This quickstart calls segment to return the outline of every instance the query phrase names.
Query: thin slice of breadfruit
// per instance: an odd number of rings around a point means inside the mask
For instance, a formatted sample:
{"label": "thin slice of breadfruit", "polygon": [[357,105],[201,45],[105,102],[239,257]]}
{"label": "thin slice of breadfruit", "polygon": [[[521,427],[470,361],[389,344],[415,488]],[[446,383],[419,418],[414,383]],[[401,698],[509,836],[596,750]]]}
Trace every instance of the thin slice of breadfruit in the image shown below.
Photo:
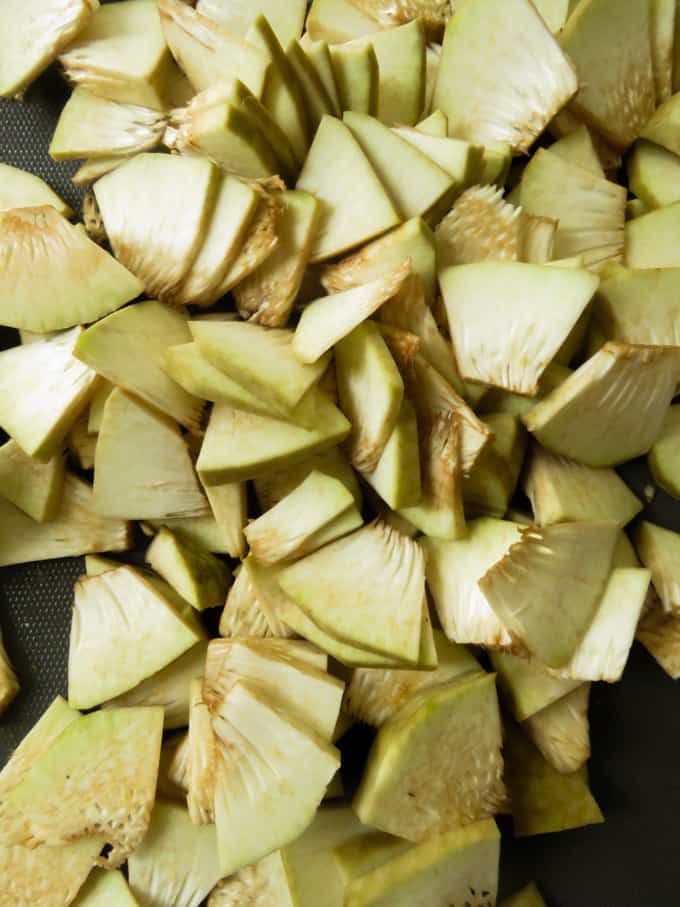
{"label": "thin slice of breadfruit", "polygon": [[[97,510],[106,516],[142,519],[157,519],[201,516],[209,512],[208,503],[202,491],[185,441],[176,423],[126,391],[117,388],[108,399],[96,447],[95,466],[94,499]],[[121,474],[120,463],[126,463],[126,468]]]}
{"label": "thin slice of breadfruit", "polygon": [[277,0],[257,0],[251,3],[220,0],[199,0],[196,7],[198,12],[220,24],[232,34],[245,37],[254,20],[261,14],[265,15],[283,47],[287,47],[292,40],[299,38],[302,32],[306,11],[306,3],[302,0],[292,0],[283,9]]}
{"label": "thin slice of breadfruit", "polygon": [[581,681],[559,676],[552,672],[535,660],[527,660],[505,652],[493,651],[490,655],[492,667],[497,673],[497,681],[502,700],[513,714],[517,721],[524,722],[534,715],[547,709],[582,685]]}
{"label": "thin slice of breadfruit", "polygon": [[549,146],[549,150],[567,163],[581,168],[600,178],[605,178],[605,174],[593,135],[586,125],[582,124]]}
{"label": "thin slice of breadfruit", "polygon": [[538,445],[534,445],[523,481],[524,490],[531,502],[535,521],[540,526],[569,521],[613,521],[623,528],[628,523],[641,511],[643,505],[613,469],[595,469],[565,458],[551,454]]}
{"label": "thin slice of breadfruit", "polygon": [[181,286],[197,256],[209,228],[210,218],[220,184],[218,168],[205,158],[146,153],[138,155],[100,179],[95,186],[94,192],[114,254],[142,282],[149,296],[171,300]]}
{"label": "thin slice of breadfruit", "polygon": [[677,182],[680,175],[680,159],[678,155],[650,142],[639,140],[635,144],[632,154],[628,161],[627,173],[630,190],[644,205],[647,210],[652,210],[672,204],[680,200],[680,194],[677,188]]}
{"label": "thin slice of breadfruit", "polygon": [[68,218],[72,215],[71,209],[40,177],[16,167],[2,163],[0,167],[0,212],[18,208],[32,208],[50,205],[62,216]]}
{"label": "thin slice of breadfruit", "polygon": [[[418,841],[493,816],[506,797],[503,783],[502,734],[494,677],[486,674],[473,674],[418,693],[382,726],[373,745],[361,783],[353,804],[362,822],[412,841]],[[453,760],[444,755],[453,747],[459,756]]]}
{"label": "thin slice of breadfruit", "polygon": [[[550,268],[514,262],[484,262],[457,267],[450,267],[439,274],[459,370],[465,379],[529,395],[538,394],[538,381],[590,301],[597,287],[597,278],[583,270]],[[543,315],[549,305],[550,319]],[[495,326],[492,334],[488,329],[490,322]]]}
{"label": "thin slice of breadfruit", "polygon": [[306,25],[310,37],[314,40],[325,40],[329,43],[340,44],[362,36],[376,32],[380,30],[380,25],[377,21],[363,11],[350,0],[313,0],[309,12]]}
{"label": "thin slice of breadfruit", "polygon": [[48,339],[7,349],[0,354],[0,424],[25,453],[43,463],[48,463],[60,450],[65,437],[87,405],[96,385],[97,377],[95,372],[74,358],[73,351],[83,329],[75,328]]}
{"label": "thin slice of breadfruit", "polygon": [[181,533],[175,533],[164,527],[158,533],[147,550],[145,557],[146,561],[154,571],[169,583],[181,597],[199,611],[223,605],[230,582],[230,571],[225,563]]}
{"label": "thin slice of breadfruit", "polygon": [[667,413],[660,433],[650,451],[648,459],[649,466],[656,483],[669,494],[676,498],[680,498],[680,463],[678,459],[678,442],[680,438],[680,407],[676,405],[670,407]]}
{"label": "thin slice of breadfruit", "polygon": [[3,5],[0,15],[0,29],[2,33],[14,36],[3,56],[0,66],[0,97],[11,97],[20,95],[30,84],[84,28],[99,5],[97,0],[31,0],[27,3],[20,0],[8,0]]}
{"label": "thin slice of breadfruit", "polygon": [[353,880],[366,875],[379,867],[392,860],[414,846],[409,842],[380,831],[366,831],[361,833],[335,848],[333,852],[333,857],[337,870],[345,884],[349,885]]}
{"label": "thin slice of breadfruit", "polygon": [[451,210],[436,228],[437,262],[440,270],[452,265],[467,264],[485,260],[519,260],[521,251],[522,213],[520,209],[503,200],[503,190],[492,185],[470,187],[457,199]]}
{"label": "thin slice of breadfruit", "polygon": [[89,877],[81,889],[74,903],[74,907],[138,907],[137,901],[133,896],[121,871],[108,871],[101,869],[96,869]]}
{"label": "thin slice of breadfruit", "polygon": [[374,469],[362,472],[362,477],[377,493],[384,502],[393,510],[415,506],[420,503],[422,496],[418,426],[416,412],[409,400],[404,399],[395,425]]}
{"label": "thin slice of breadfruit", "polygon": [[130,567],[123,566],[99,575],[81,578],[76,584],[69,656],[69,704],[75,708],[88,709],[132,689],[164,668],[197,643],[205,634],[190,608],[172,594],[172,590],[164,583],[150,578]]}
{"label": "thin slice of breadfruit", "polygon": [[651,579],[664,611],[668,613],[680,613],[680,574],[677,568],[680,545],[680,534],[644,520],[634,528],[633,540],[637,554],[642,564],[651,571]]}
{"label": "thin slice of breadfruit", "polygon": [[207,907],[244,907],[249,903],[257,903],[262,907],[296,907],[287,876],[281,851],[275,851],[270,855],[224,879],[215,888],[208,899]]}
{"label": "thin slice of breadfruit", "polygon": [[[311,822],[329,783],[341,763],[338,751],[315,734],[281,711],[268,698],[241,680],[229,691],[213,721],[221,758],[216,784],[215,813],[221,874],[225,877],[295,840]],[[304,778],[300,784],[299,771],[301,764],[305,767]]]}
{"label": "thin slice of breadfruit", "polygon": [[[537,137],[578,88],[577,76],[569,60],[562,51],[533,5],[527,0],[514,0],[510,3],[500,0],[480,0],[464,5],[449,22],[446,30],[433,102],[434,107],[448,115],[450,134],[481,145],[508,143],[517,152],[527,151]],[[499,55],[495,36],[503,35],[503,53]],[[493,78],[489,77],[491,64],[494,72]]]}
{"label": "thin slice of breadfruit", "polygon": [[667,674],[674,680],[680,678],[680,618],[675,614],[666,612],[660,602],[656,601],[643,617],[638,627],[637,638]]}
{"label": "thin slice of breadfruit", "polygon": [[55,517],[48,522],[38,523],[3,498],[0,498],[0,566],[65,557],[72,557],[102,551],[123,551],[132,547],[132,525],[127,521],[102,517],[95,509],[91,486],[67,471],[65,478],[61,502]]}
{"label": "thin slice of breadfruit", "polygon": [[141,842],[147,831],[153,805],[161,746],[163,719],[162,708],[137,708],[100,711],[79,718],[68,726],[33,764],[21,781],[0,797],[0,812],[3,818],[1,837],[3,844],[40,845],[58,846],[94,837],[104,840],[111,848],[104,865],[116,869]]}
{"label": "thin slice of breadfruit", "polygon": [[606,338],[632,344],[655,346],[680,346],[680,305],[678,293],[680,289],[680,268],[630,270],[620,267],[611,267],[604,273],[595,300],[594,321],[603,331]]}
{"label": "thin slice of breadfruit", "polygon": [[604,817],[589,788],[586,767],[569,774],[561,774],[548,762],[523,732],[516,727],[506,724],[505,728],[504,751],[506,771],[506,780],[511,801],[515,837],[523,837],[551,833],[603,823]]}
{"label": "thin slice of breadfruit", "polygon": [[570,17],[560,37],[560,44],[575,66],[579,82],[579,90],[568,109],[599,132],[615,149],[624,151],[636,138],[655,110],[656,94],[650,41],[639,38],[650,34],[650,4],[645,0],[590,0],[580,4]]}
{"label": "thin slice of breadfruit", "polygon": [[273,630],[256,596],[247,567],[244,563],[236,569],[234,576],[234,582],[229,591],[225,605],[220,619],[219,630],[220,635],[227,638],[244,636],[257,638],[270,636]]}
{"label": "thin slice of breadfruit", "polygon": [[335,118],[326,116],[321,122],[295,188],[310,192],[320,202],[320,222],[311,257],[311,262],[319,262],[348,251],[399,225],[401,218],[374,170],[347,126]]}
{"label": "thin slice of breadfruit", "polygon": [[647,453],[661,431],[666,412],[674,396],[680,373],[680,352],[674,348],[631,345],[611,340],[557,388],[536,404],[523,418],[529,430],[545,448],[556,454],[565,456],[592,467],[613,466]]}
{"label": "thin slice of breadfruit", "polygon": [[676,93],[659,107],[646,124],[641,132],[641,137],[667,150],[676,154],[680,152],[680,103]]}
{"label": "thin slice of breadfruit", "polygon": [[[598,605],[606,587],[619,530],[615,523],[558,523],[549,527],[524,529],[520,538],[508,551],[479,581],[479,587],[491,606],[520,646],[551,668],[563,668],[569,663],[596,616]],[[521,575],[523,583],[516,582]]]}
{"label": "thin slice of breadfruit", "polygon": [[[454,179],[454,195],[476,182],[482,165],[483,155],[482,147],[457,138],[432,136],[417,129],[398,126],[394,128],[394,132],[433,161]],[[442,205],[438,205],[427,217],[434,222],[441,216]]]}
{"label": "thin slice of breadfruit", "polygon": [[570,774],[582,768],[590,757],[591,752],[588,713],[590,683],[583,683],[573,691],[528,719],[523,726],[528,735],[547,761],[561,774]]}
{"label": "thin slice of breadfruit", "polygon": [[[425,581],[424,557],[416,543],[383,524],[375,523],[335,542],[284,569],[279,578],[282,588],[311,619],[327,632],[350,644],[413,663],[419,660],[422,609]],[[320,581],[324,590],[320,597]],[[400,607],[394,610],[397,599]]]}
{"label": "thin slice of breadfruit", "polygon": [[524,462],[527,443],[526,431],[516,415],[501,412],[485,415],[484,421],[494,434],[491,443],[485,447],[479,459],[463,484],[464,503],[469,513],[500,517],[504,517],[509,508],[511,498],[516,488]]}
{"label": "thin slice of breadfruit", "polygon": [[624,249],[624,225],[627,194],[625,188],[566,161],[549,149],[540,149],[532,158],[524,173],[520,186],[519,201],[525,213],[551,218],[558,221],[554,242],[554,257],[558,259],[584,255],[584,265],[597,272],[609,261],[621,261]]}
{"label": "thin slice of breadfruit", "polygon": [[[4,325],[45,333],[96,320],[119,308],[142,292],[143,284],[111,256],[88,238],[82,227],[73,226],[51,204],[35,207],[25,207],[0,213],[0,317]],[[50,286],[49,302],[44,290],[45,286]]]}
{"label": "thin slice of breadfruit", "polygon": [[299,486],[314,470],[337,479],[351,492],[357,507],[362,508],[362,495],[356,475],[340,448],[334,447],[280,470],[274,469],[254,481],[255,491],[260,508],[264,512],[270,509]]}
{"label": "thin slice of breadfruit", "polygon": [[374,116],[378,113],[380,69],[374,47],[369,43],[358,43],[353,41],[343,44],[331,44],[329,48],[334,75],[338,91],[340,108],[344,111],[350,110],[359,113]]}
{"label": "thin slice of breadfruit", "polygon": [[625,249],[624,262],[627,267],[633,269],[674,269],[680,267],[680,258],[676,245],[671,241],[680,219],[680,202],[676,202],[668,206],[644,213],[626,222],[625,229]]}
{"label": "thin slice of breadfruit", "polygon": [[0,447],[0,495],[38,522],[46,522],[56,517],[60,507],[64,483],[64,458],[59,452],[48,463],[43,463],[32,457],[27,456],[15,441],[9,440]]}

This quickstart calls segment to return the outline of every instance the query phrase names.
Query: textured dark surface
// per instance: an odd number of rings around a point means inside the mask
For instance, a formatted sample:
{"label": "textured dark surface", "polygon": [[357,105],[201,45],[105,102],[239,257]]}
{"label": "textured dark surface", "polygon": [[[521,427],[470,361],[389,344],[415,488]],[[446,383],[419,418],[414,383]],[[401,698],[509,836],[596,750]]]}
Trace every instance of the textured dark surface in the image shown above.
{"label": "textured dark surface", "polygon": [[[677,765],[680,746],[680,692],[639,645],[635,646],[622,683],[615,685],[595,684],[591,708],[593,756],[590,766],[593,790],[607,818],[606,826],[516,841],[509,834],[504,837],[503,888],[506,895],[534,877],[540,884],[550,907],[677,907],[680,903],[680,865],[677,839],[680,810],[680,772]],[[0,765],[57,693],[66,693],[66,669],[73,581],[83,571],[80,559],[0,569],[0,621],[8,650],[23,687],[15,703],[0,721]],[[30,89],[24,104],[0,101],[0,160],[39,173],[75,210],[79,209],[80,193],[69,181],[76,164],[54,164],[47,154],[50,135],[68,91],[56,74],[51,72]],[[680,531],[680,507],[660,492],[647,508],[646,517]],[[640,496],[649,479],[643,467],[633,463],[625,469],[627,479]],[[17,342],[15,332],[0,330],[0,346]]]}

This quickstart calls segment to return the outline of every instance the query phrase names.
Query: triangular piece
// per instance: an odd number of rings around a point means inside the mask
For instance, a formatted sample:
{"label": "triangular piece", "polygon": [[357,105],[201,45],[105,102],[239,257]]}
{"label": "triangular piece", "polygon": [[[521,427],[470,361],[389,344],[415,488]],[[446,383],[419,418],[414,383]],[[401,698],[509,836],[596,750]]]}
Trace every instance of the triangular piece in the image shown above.
{"label": "triangular piece", "polygon": [[[51,205],[7,211],[0,215],[0,320],[7,326],[45,333],[96,320],[119,308],[142,292],[143,284],[88,237],[82,228],[71,225]],[[51,287],[50,294],[45,293],[45,286]]]}
{"label": "triangular piece", "polygon": [[269,510],[298,487],[314,470],[339,480],[351,493],[358,508],[362,507],[362,495],[357,478],[347,459],[339,448],[329,448],[321,453],[310,457],[282,469],[274,469],[255,480],[254,484],[258,502],[263,512]]}
{"label": "triangular piece", "polygon": [[190,429],[197,429],[200,423],[202,406],[201,401],[176,384],[166,373],[162,366],[164,354],[168,347],[189,342],[191,338],[185,313],[155,301],[145,301],[124,309],[90,327],[77,339],[76,356],[113,384],[133,393],[146,402]]}
{"label": "triangular piece", "polygon": [[680,678],[680,617],[674,614],[668,614],[661,606],[651,608],[640,622],[637,633],[637,638],[668,675],[674,680]]}
{"label": "triangular piece", "polygon": [[491,443],[485,447],[478,461],[464,483],[463,490],[465,504],[472,513],[502,517],[508,512],[511,498],[516,488],[524,461],[527,443],[527,434],[517,415],[501,412],[487,414],[483,420],[493,433]]}
{"label": "triangular piece", "polygon": [[325,117],[321,123],[297,183],[297,188],[305,190],[316,196],[321,205],[319,229],[311,258],[313,262],[322,261],[349,250],[395,227],[400,221],[399,215],[357,141],[345,125],[333,117]]}
{"label": "triangular piece", "polygon": [[345,44],[335,44],[330,46],[330,51],[334,74],[338,90],[341,111],[354,111],[361,114],[376,115],[378,111],[380,70],[375,50],[371,44],[359,44],[353,42]]}
{"label": "triangular piece", "polygon": [[100,868],[92,872],[73,903],[73,907],[138,907],[137,902],[130,891],[126,879],[120,871],[108,872]]}
{"label": "triangular piece", "polygon": [[49,339],[11,348],[0,353],[0,424],[19,445],[26,454],[46,463],[57,454],[65,437],[87,404],[96,384],[96,373],[73,357],[73,350],[83,329],[75,328]]}
{"label": "triangular piece", "polygon": [[39,524],[5,499],[0,497],[0,566],[25,562],[77,556],[100,551],[121,551],[129,549],[132,545],[131,524],[124,520],[107,519],[95,511],[91,486],[68,472],[65,477],[62,497],[58,511],[51,521]]}
{"label": "triangular piece", "polygon": [[230,581],[230,574],[226,564],[186,536],[162,527],[147,550],[145,558],[154,571],[166,580],[181,597],[199,611],[223,605]]}
{"label": "triangular piece", "polygon": [[46,464],[26,455],[15,441],[10,440],[0,447],[0,496],[9,501],[37,522],[46,522],[56,517],[60,506],[64,482],[64,460],[59,452]]}
{"label": "triangular piece", "polygon": [[[229,692],[213,722],[222,762],[217,776],[215,811],[221,873],[225,876],[253,862],[296,839],[310,823],[340,762],[338,751],[278,709],[269,699],[244,682],[238,682]],[[300,784],[299,769],[305,767],[304,778]]]}
{"label": "triangular piece", "polygon": [[[323,629],[354,645],[415,663],[419,656],[424,576],[424,562],[422,554],[414,542],[382,524],[373,524],[329,545],[282,571],[279,583],[309,617]],[[320,596],[321,586],[326,591]],[[400,606],[395,610],[397,599]]]}
{"label": "triangular piece", "polygon": [[0,66],[0,96],[7,97],[18,95],[43,71],[86,25],[92,14],[98,7],[96,0],[33,0],[27,3],[20,0],[6,0],[0,13],[0,32],[14,36],[3,56]]}
{"label": "triangular piece", "polygon": [[[107,233],[116,257],[142,281],[149,295],[161,298],[171,298],[186,276],[197,255],[206,234],[219,184],[219,172],[213,163],[201,157],[185,157],[156,154],[140,154],[100,179],[95,186],[95,194]],[[177,229],[177,223],[182,223],[182,230]]]}
{"label": "triangular piece", "polygon": [[254,898],[259,898],[264,904],[277,905],[277,907],[295,907],[281,851],[276,851],[253,865],[244,868],[233,875],[221,881],[213,891],[208,901],[208,907],[244,907]]}
{"label": "triangular piece", "polygon": [[636,138],[655,110],[656,96],[650,41],[650,5],[648,0],[589,0],[580,4],[568,21],[560,39],[563,48],[576,67],[580,88],[569,108],[575,115],[592,126],[615,148],[625,150]]}
{"label": "triangular piece", "polygon": [[337,116],[341,115],[340,99],[329,46],[325,41],[314,42],[306,32],[299,41],[308,60],[311,64],[325,90],[326,94],[331,105],[332,112]]}
{"label": "triangular piece", "polygon": [[306,306],[296,328],[292,346],[297,357],[303,362],[311,364],[318,362],[324,354],[378,310],[382,304],[396,295],[410,274],[410,263],[408,260],[391,273],[370,283],[316,300]]}
{"label": "triangular piece", "polygon": [[564,523],[542,528],[529,528],[498,562],[480,579],[479,586],[486,599],[517,642],[549,667],[560,668],[568,664],[593,621],[610,572],[613,554],[619,530],[615,523]]}
{"label": "triangular piece", "polygon": [[0,167],[0,212],[18,208],[52,206],[61,216],[69,218],[72,213],[68,206],[41,178],[30,172],[2,163]]}
{"label": "triangular piece", "polygon": [[676,154],[680,153],[680,96],[676,94],[663,103],[648,121],[640,133],[641,137]]}
{"label": "triangular piece", "polygon": [[0,814],[3,820],[0,835],[3,843],[60,845],[95,836],[111,846],[106,862],[107,867],[117,868],[141,842],[147,831],[154,799],[162,738],[163,709],[141,708],[99,711],[82,717],[70,724],[35,762],[21,781],[0,798]]}
{"label": "triangular piece", "polygon": [[669,494],[676,498],[680,498],[680,406],[676,405],[670,407],[666,415],[661,432],[650,451],[648,459],[649,466],[656,483]]}
{"label": "triangular piece", "polygon": [[365,40],[370,42],[376,54],[379,69],[378,118],[389,127],[399,124],[411,126],[418,122],[425,107],[426,93],[426,36],[421,20],[416,20],[399,27],[386,29],[373,33]]}
{"label": "triangular piece", "polygon": [[680,346],[680,268],[669,268],[638,270],[619,268],[609,268],[603,276],[596,297],[594,318],[608,339],[620,340],[630,344],[657,346]]}
{"label": "triangular piece", "polygon": [[680,223],[680,202],[676,202],[671,205],[638,216],[627,222],[625,228],[625,255],[624,262],[627,267],[633,269],[674,269],[680,267],[680,256],[677,245],[672,239]]}
{"label": "triangular piece", "polygon": [[531,502],[536,524],[541,525],[572,521],[591,521],[606,520],[616,522],[622,528],[640,512],[643,505],[613,469],[594,469],[565,458],[554,456],[536,444],[524,476],[524,489]]}
{"label": "triangular piece", "polygon": [[653,584],[665,613],[680,612],[680,571],[678,567],[680,551],[680,534],[647,521],[642,521],[636,526],[633,539],[637,553],[644,566],[650,569]]}
{"label": "triangular piece", "polygon": [[[440,276],[459,371],[465,379],[500,387],[519,393],[534,395],[538,394],[538,381],[588,304],[597,287],[597,278],[583,270],[550,268],[514,262],[485,262],[447,269]],[[494,327],[493,332],[488,331],[491,323]]]}
{"label": "triangular piece", "polygon": [[590,757],[591,752],[588,714],[590,683],[582,683],[578,688],[530,718],[524,723],[523,728],[546,760],[561,774],[568,774],[581,770]]}
{"label": "triangular piece", "polygon": [[608,342],[590,359],[523,417],[526,425],[544,447],[553,452],[593,467],[613,466],[647,453],[660,433],[666,412],[675,394],[680,372],[680,350],[666,347],[632,346],[617,342]]}
{"label": "triangular piece", "polygon": [[[207,512],[208,505],[200,487],[187,446],[176,423],[123,390],[117,388],[108,399],[96,447],[94,494],[95,506],[100,513],[110,516],[122,515],[134,519],[159,519],[176,516],[200,516]],[[126,470],[121,470],[120,463],[126,463]]]}
{"label": "triangular piece", "polygon": [[497,674],[497,683],[504,703],[518,721],[522,722],[547,709],[554,703],[562,699],[582,685],[580,681],[558,676],[534,660],[527,660],[505,652],[495,651],[490,653],[490,658],[493,669]]}
{"label": "triangular piece", "polygon": [[[452,177],[457,191],[461,190],[471,183],[475,182],[480,171],[482,160],[482,148],[457,138],[431,136],[416,129],[403,127],[395,127],[392,131],[429,158]],[[438,211],[430,216],[436,221]]]}
{"label": "triangular piece", "polygon": [[[475,673],[418,693],[381,727],[370,754],[362,780],[353,804],[362,822],[412,841],[418,841],[492,816],[506,797],[503,783],[502,732],[494,676]],[[458,758],[451,761],[446,755],[450,747],[456,750]]]}
{"label": "triangular piece", "polygon": [[635,145],[631,156],[628,161],[628,180],[630,190],[648,211],[673,204],[680,200],[680,192],[677,187],[680,176],[680,156],[650,142],[639,140]]}
{"label": "triangular piece", "polygon": [[276,176],[268,184],[269,190],[264,190],[262,182],[253,185],[258,186],[259,202],[238,255],[230,265],[219,287],[214,293],[220,297],[230,291],[253,273],[266,261],[278,244],[278,223],[281,205],[279,198],[281,186]]}
{"label": "triangular piece", "polygon": [[279,468],[306,458],[342,441],[349,434],[350,424],[323,392],[315,390],[309,392],[291,417],[287,421],[240,411],[219,402],[214,405],[197,465],[203,479],[210,485],[255,478],[273,468]]}
{"label": "triangular piece", "polygon": [[306,23],[308,32],[313,40],[325,40],[333,44],[341,44],[350,40],[381,30],[378,22],[369,15],[363,12],[350,0],[313,0]]}
{"label": "triangular piece", "polygon": [[[447,26],[433,102],[433,106],[448,115],[450,134],[478,144],[508,143],[517,152],[527,151],[552,118],[577,90],[578,84],[575,72],[530,0],[473,0],[458,10]],[[503,49],[499,55],[496,38],[503,34]],[[489,66],[493,66],[494,79],[488,80]]]}
{"label": "triangular piece", "polygon": [[451,210],[438,226],[435,232],[438,266],[440,270],[449,266],[473,263],[485,260],[521,260],[522,244],[521,239],[523,218],[521,210],[503,200],[503,190],[494,186],[474,186],[464,192],[456,201]]}
{"label": "triangular piece", "polygon": [[198,827],[193,824],[185,807],[158,801],[154,808],[147,836],[128,861],[129,883],[131,891],[141,904],[152,904],[161,907],[197,907],[205,898],[221,877],[217,851],[217,839],[214,826]]}
{"label": "triangular piece", "polygon": [[448,134],[448,119],[442,111],[436,110],[417,124],[415,128],[419,131],[425,134],[445,138]]}
{"label": "triangular piece", "polygon": [[312,62],[305,53],[300,41],[295,40],[287,47],[287,58],[297,78],[305,100],[305,104],[312,131],[316,131],[321,120],[326,115],[337,116],[337,111],[330,96],[327,91],[325,85]]}
{"label": "triangular piece", "polygon": [[321,358],[313,365],[301,363],[295,353],[293,346],[293,332],[277,329],[268,329],[258,325],[241,322],[208,322],[192,321],[189,326],[202,354],[225,374],[277,406],[291,409],[296,406],[307,392],[319,379],[327,367],[328,357]]}
{"label": "triangular piece", "polygon": [[131,689],[166,666],[194,645],[202,636],[200,625],[188,606],[179,607],[180,599],[173,597],[172,590],[163,583],[156,584],[130,567],[124,566],[96,576],[81,578],[76,585],[69,660],[69,702],[73,708],[88,709]]}
{"label": "triangular piece", "polygon": [[404,399],[395,425],[383,449],[375,468],[371,471],[362,471],[362,477],[392,509],[397,510],[418,505],[422,496],[422,487],[420,471],[420,455],[417,418],[415,410],[409,400]]}
{"label": "triangular piece", "polygon": [[572,132],[564,136],[549,147],[552,154],[556,154],[567,163],[581,168],[600,178],[605,178],[605,174],[592,134],[586,125],[581,125]]}
{"label": "triangular piece", "polygon": [[540,149],[533,157],[525,170],[520,186],[519,202],[526,213],[558,220],[558,226],[555,236],[554,257],[558,259],[583,255],[586,266],[598,271],[609,260],[621,260],[623,253],[625,206],[627,195],[625,188],[566,162],[550,150]]}
{"label": "triangular piece", "polygon": [[305,0],[290,0],[283,8],[278,0],[257,0],[247,3],[242,0],[199,0],[197,7],[198,12],[220,24],[233,34],[244,38],[255,18],[261,14],[267,18],[283,47],[287,47],[290,41],[299,38],[302,32],[306,9]]}

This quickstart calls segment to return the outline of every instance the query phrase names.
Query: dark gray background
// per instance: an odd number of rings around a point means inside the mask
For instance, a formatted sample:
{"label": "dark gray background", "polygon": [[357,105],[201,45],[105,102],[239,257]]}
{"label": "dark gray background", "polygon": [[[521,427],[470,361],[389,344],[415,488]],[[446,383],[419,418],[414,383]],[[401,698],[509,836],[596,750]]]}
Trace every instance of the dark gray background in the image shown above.
{"label": "dark gray background", "polygon": [[[534,877],[540,884],[551,907],[677,907],[680,903],[680,691],[637,643],[622,682],[616,685],[594,684],[591,702],[593,756],[590,766],[593,790],[608,820],[604,826],[514,841],[504,822],[503,894],[507,894]],[[81,558],[0,569],[0,621],[7,648],[23,686],[19,697],[0,720],[0,766],[57,693],[66,693],[66,669],[73,581],[83,570]],[[46,153],[52,131],[68,91],[56,72],[49,72],[30,89],[23,104],[0,100],[0,161],[39,173],[77,212],[81,193],[69,180],[77,164],[55,164]],[[660,492],[646,510],[646,518],[680,531],[680,505]],[[643,463],[634,463],[625,468],[625,476],[640,496],[649,479]],[[0,348],[18,342],[15,332],[0,329]]]}

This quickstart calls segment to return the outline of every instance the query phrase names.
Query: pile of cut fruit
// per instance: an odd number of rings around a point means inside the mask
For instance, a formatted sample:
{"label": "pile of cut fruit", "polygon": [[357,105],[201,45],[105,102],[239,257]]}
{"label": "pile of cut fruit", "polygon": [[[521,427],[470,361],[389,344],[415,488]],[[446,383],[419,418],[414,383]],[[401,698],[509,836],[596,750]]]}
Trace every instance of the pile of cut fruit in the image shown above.
{"label": "pile of cut fruit", "polygon": [[[680,406],[671,406],[680,381],[680,91],[674,0],[313,0],[124,0],[0,0],[0,95],[15,102],[53,61],[73,87],[48,148],[54,160],[82,160],[72,180],[87,189],[80,221],[38,176],[0,164],[0,324],[20,331],[20,343],[0,353],[0,425],[10,438],[0,448],[0,566],[86,554],[86,574],[75,584],[67,699],[57,698],[0,771],[0,907],[231,907],[495,907],[498,892],[499,814],[511,814],[517,836],[545,834],[604,821],[588,783],[590,683],[619,681],[636,636],[672,678],[680,677],[680,535],[638,518],[643,505],[615,471],[623,462],[646,456],[658,486],[680,499]],[[337,742],[358,722],[376,730],[366,765],[342,762]],[[0,644],[0,706],[17,696],[19,683]],[[533,884],[503,904],[536,907],[545,903]]]}

